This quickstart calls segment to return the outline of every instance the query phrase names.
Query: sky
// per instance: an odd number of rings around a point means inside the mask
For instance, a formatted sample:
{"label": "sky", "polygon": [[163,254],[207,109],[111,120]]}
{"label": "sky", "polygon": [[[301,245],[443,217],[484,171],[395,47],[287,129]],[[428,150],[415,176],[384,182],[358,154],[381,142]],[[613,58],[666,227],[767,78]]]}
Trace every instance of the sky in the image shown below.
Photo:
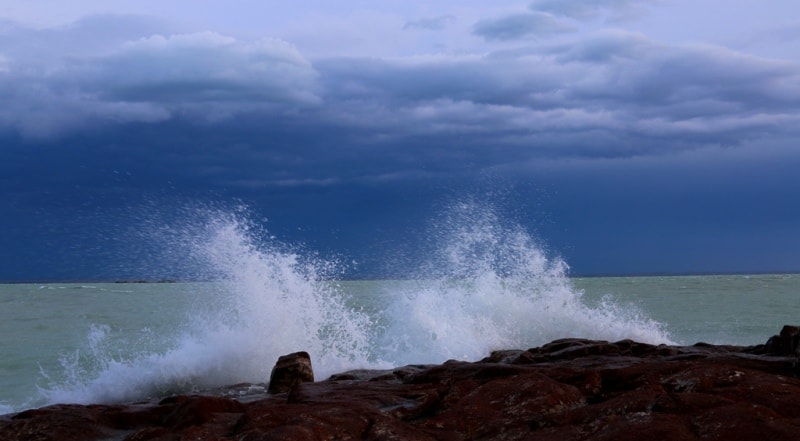
{"label": "sky", "polygon": [[800,271],[800,50],[800,5],[795,1],[650,0],[416,1],[149,1],[33,1],[0,3],[0,282],[155,277],[157,245],[143,240],[142,226],[185,220],[189,206],[248,207],[248,215],[281,241],[359,265],[346,269],[346,277],[386,277],[404,274],[403,263],[419,258],[442,211],[463,200],[498,212],[503,222],[522,226],[552,257],[564,259],[573,275]]}

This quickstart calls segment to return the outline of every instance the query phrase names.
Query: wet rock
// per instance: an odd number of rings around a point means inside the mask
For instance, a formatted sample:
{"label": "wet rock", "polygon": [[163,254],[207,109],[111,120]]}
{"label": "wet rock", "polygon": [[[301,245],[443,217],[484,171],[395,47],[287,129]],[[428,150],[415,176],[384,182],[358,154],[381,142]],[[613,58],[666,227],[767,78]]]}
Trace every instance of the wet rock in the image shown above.
{"label": "wet rock", "polygon": [[210,421],[220,414],[242,414],[245,409],[244,405],[238,401],[232,399],[220,397],[200,396],[176,396],[161,401],[162,405],[174,403],[178,404],[173,410],[163,417],[161,424],[168,427],[177,428],[182,428],[197,425],[201,425]]}
{"label": "wet rock", "polygon": [[435,365],[408,365],[399,368],[379,370],[365,370],[367,369],[353,370],[333,375],[326,381],[335,381],[339,382],[346,381],[401,381],[407,377],[424,371],[433,367]]}
{"label": "wet rock", "polygon": [[15,415],[4,423],[0,421],[0,439],[7,441],[28,440],[55,441],[88,440],[106,437],[113,434],[115,430],[105,427],[102,414],[98,414],[96,407],[73,405],[56,405],[38,409],[28,410]]}
{"label": "wet rock", "polygon": [[314,375],[309,354],[303,351],[281,356],[279,358],[271,373],[268,390],[269,393],[274,394],[289,392],[295,386],[302,383],[314,381]]}
{"label": "wet rock", "polygon": [[769,355],[788,356],[800,356],[799,345],[800,347],[800,326],[793,326],[786,325],[782,329],[779,335],[771,337],[764,346],[764,353]]}
{"label": "wet rock", "polygon": [[115,439],[131,441],[228,439],[241,441],[361,439],[378,440],[617,440],[634,439],[655,440],[800,439],[800,380],[797,373],[797,330],[787,326],[772,343],[758,347],[719,346],[704,344],[689,346],[654,346],[627,340],[616,342],[570,339],[558,340],[537,348],[497,351],[477,362],[449,361],[439,365],[416,365],[384,371],[350,371],[316,383],[302,355],[282,357],[278,365],[289,366],[284,394],[248,395],[247,400],[237,400],[217,389],[218,396],[175,396],[154,404],[122,405],[57,405],[0,417],[0,440],[88,440]]}

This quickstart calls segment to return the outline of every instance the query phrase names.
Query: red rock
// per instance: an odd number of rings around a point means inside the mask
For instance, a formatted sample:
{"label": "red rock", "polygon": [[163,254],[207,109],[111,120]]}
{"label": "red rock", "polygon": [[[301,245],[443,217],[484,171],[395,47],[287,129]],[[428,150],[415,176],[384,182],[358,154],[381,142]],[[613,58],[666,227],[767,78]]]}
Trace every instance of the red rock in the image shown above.
{"label": "red rock", "polygon": [[779,335],[771,337],[764,346],[763,352],[770,355],[796,356],[800,354],[800,326],[795,326],[786,325],[782,329]]}
{"label": "red rock", "polygon": [[176,396],[151,405],[58,405],[0,417],[0,440],[83,440],[118,439],[130,441],[215,440],[261,441],[266,440],[463,440],[479,438],[489,440],[714,440],[745,439],[800,440],[800,385],[797,356],[773,355],[786,340],[789,353],[794,353],[792,328],[787,329],[784,340],[773,340],[771,353],[764,344],[753,348],[700,344],[686,347],[649,345],[626,340],[615,343],[577,339],[558,340],[536,349],[497,351],[477,363],[450,361],[434,366],[409,366],[387,371],[351,371],[317,383],[301,382],[290,385],[288,392],[240,401],[217,396]]}
{"label": "red rock", "polygon": [[178,406],[163,417],[160,423],[165,426],[178,429],[196,425],[200,425],[213,420],[218,414],[225,413],[241,414],[245,411],[245,406],[239,402],[228,398],[201,396],[180,396],[162,400],[161,405],[165,404],[178,403]]}
{"label": "red rock", "polygon": [[9,422],[0,423],[0,439],[7,441],[51,441],[91,440],[109,436],[115,432],[111,428],[104,427],[94,408],[86,406],[74,405],[55,405],[38,409],[28,410],[12,416]]}
{"label": "red rock", "polygon": [[271,373],[268,392],[274,394],[286,392],[290,391],[292,387],[302,383],[315,381],[310,357],[307,352],[297,352],[288,355],[280,356]]}

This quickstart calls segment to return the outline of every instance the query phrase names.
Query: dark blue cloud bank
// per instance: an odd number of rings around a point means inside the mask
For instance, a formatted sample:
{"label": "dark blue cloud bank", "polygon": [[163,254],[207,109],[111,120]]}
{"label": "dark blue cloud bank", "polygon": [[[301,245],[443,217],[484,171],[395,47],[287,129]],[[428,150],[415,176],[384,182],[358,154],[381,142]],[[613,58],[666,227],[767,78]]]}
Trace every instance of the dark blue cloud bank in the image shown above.
{"label": "dark blue cloud bank", "polygon": [[[662,44],[638,33],[610,29],[571,39],[573,21],[603,12],[596,8],[559,10],[557,2],[537,2],[525,13],[475,22],[473,38],[504,42],[503,49],[478,55],[435,55],[412,57],[306,57],[290,43],[277,39],[245,40],[210,32],[195,32],[143,17],[97,16],[58,29],[31,29],[12,22],[0,23],[0,250],[0,280],[101,279],[151,277],[152,265],[131,264],[157,252],[133,233],[143,224],[186,216],[185,207],[200,202],[222,207],[244,204],[279,239],[360,264],[348,270],[347,277],[402,276],[402,261],[417,258],[431,223],[447,203],[466,198],[490,205],[534,234],[553,254],[563,256],[576,274],[800,271],[800,63],[794,60],[768,59],[716,46]],[[457,19],[446,16],[410,22],[404,32],[437,32]],[[623,8],[638,2],[616,2]]]}

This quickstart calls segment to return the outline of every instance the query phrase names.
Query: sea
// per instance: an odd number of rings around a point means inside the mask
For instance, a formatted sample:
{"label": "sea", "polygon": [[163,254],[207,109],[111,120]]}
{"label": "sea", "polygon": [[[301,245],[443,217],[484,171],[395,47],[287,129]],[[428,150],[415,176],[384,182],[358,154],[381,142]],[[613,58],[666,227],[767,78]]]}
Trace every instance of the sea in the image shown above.
{"label": "sea", "polygon": [[753,345],[763,343],[787,324],[800,324],[800,274],[706,275],[626,277],[571,277],[568,263],[547,252],[537,239],[517,224],[505,222],[492,211],[465,205],[451,210],[455,215],[439,220],[429,256],[403,278],[349,281],[338,260],[327,260],[303,247],[291,246],[260,230],[245,214],[208,210],[192,219],[193,228],[158,228],[157,239],[174,255],[192,263],[191,279],[156,283],[30,283],[0,284],[0,415],[56,403],[120,403],[144,401],[181,393],[200,393],[242,383],[264,384],[279,355],[300,351],[309,351],[317,380],[352,369],[384,369],[411,364],[441,363],[451,359],[475,361],[498,349],[528,349],[557,339],[573,337],[613,341],[629,339],[655,344],[716,344]]}

